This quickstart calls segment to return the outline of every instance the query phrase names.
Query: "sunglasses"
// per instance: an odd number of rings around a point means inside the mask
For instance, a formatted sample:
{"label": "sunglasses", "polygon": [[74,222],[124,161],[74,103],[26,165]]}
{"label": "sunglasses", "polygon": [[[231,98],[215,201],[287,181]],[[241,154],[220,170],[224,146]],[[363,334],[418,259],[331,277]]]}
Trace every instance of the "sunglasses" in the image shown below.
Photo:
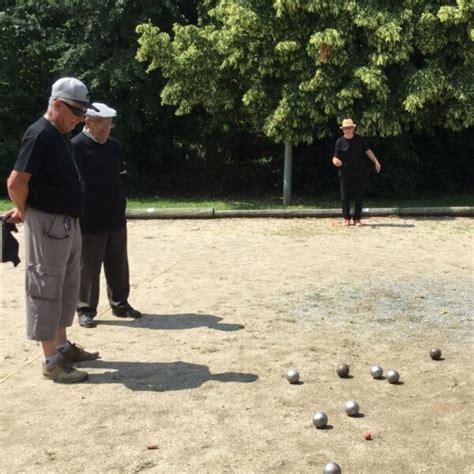
{"label": "sunglasses", "polygon": [[82,117],[85,115],[86,111],[87,110],[77,107],[73,106],[66,102],[61,100],[62,103],[77,117]]}

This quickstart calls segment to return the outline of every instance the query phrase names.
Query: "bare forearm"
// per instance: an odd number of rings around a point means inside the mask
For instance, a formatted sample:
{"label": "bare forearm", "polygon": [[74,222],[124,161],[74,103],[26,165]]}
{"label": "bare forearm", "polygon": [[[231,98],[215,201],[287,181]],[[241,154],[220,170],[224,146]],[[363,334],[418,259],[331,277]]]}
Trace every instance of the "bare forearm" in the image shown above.
{"label": "bare forearm", "polygon": [[374,153],[370,149],[366,152],[369,158],[374,164],[378,163],[378,160]]}
{"label": "bare forearm", "polygon": [[24,215],[26,208],[26,201],[28,196],[29,190],[29,186],[28,184],[30,175],[28,175],[25,173],[20,173],[13,171],[8,179],[7,183],[8,193],[9,197],[19,211],[21,215]]}
{"label": "bare forearm", "polygon": [[24,186],[12,187],[8,186],[8,194],[11,200],[15,205],[18,210],[22,213],[24,213],[26,209],[26,202],[28,194],[28,185],[25,190]]}
{"label": "bare forearm", "polygon": [[374,163],[376,171],[378,174],[381,170],[381,165],[374,153],[369,148],[366,153],[370,160]]}

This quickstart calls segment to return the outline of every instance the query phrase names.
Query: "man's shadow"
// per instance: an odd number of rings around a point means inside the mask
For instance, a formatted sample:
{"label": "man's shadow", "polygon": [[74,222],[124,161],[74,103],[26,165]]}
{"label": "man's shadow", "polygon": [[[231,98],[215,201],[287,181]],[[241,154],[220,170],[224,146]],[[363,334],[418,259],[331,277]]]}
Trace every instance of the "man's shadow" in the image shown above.
{"label": "man's shadow", "polygon": [[387,227],[396,228],[414,228],[416,224],[404,224],[384,223],[372,223],[364,222],[364,226],[366,227],[377,228]]}
{"label": "man's shadow", "polygon": [[149,362],[131,362],[105,361],[100,359],[79,364],[88,368],[107,369],[103,374],[90,373],[86,383],[95,384],[122,384],[133,391],[155,391],[159,392],[194,389],[209,381],[247,383],[254,382],[258,379],[258,375],[247,373],[228,372],[212,374],[207,366],[179,361],[167,363]]}
{"label": "man's shadow", "polygon": [[97,323],[104,325],[129,326],[161,330],[169,330],[188,329],[202,327],[207,327],[222,331],[236,331],[244,328],[242,324],[220,323],[223,318],[212,315],[204,314],[177,314],[169,315],[165,314],[161,315],[155,314],[143,314],[142,318],[134,320],[129,318],[119,318],[115,317],[111,320],[102,320],[96,319]]}

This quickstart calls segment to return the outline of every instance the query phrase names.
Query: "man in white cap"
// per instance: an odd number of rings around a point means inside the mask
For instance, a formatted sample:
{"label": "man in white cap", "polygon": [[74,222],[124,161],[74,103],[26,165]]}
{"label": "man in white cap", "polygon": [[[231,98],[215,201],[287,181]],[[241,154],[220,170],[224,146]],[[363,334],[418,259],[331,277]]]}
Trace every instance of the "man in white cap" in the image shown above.
{"label": "man in white cap", "polygon": [[373,152],[367,145],[365,139],[361,136],[355,133],[356,124],[349,117],[343,120],[341,127],[343,134],[336,142],[335,150],[332,162],[339,170],[343,220],[343,225],[349,226],[351,221],[350,201],[353,197],[355,200],[355,207],[353,217],[354,225],[359,226],[363,225],[361,220],[363,200],[366,191],[368,174],[367,161],[367,157],[373,162],[377,173],[381,172],[381,165]]}
{"label": "man in white cap", "polygon": [[97,326],[95,320],[99,298],[101,264],[103,263],[107,286],[107,295],[113,314],[119,317],[138,318],[142,315],[127,302],[130,293],[126,219],[125,215],[126,203],[122,175],[126,173],[122,160],[119,142],[110,136],[117,111],[103,103],[93,103],[95,110],[87,110],[83,131],[72,140],[74,150],[85,185],[85,195],[84,212],[80,219],[82,235],[81,278],[79,298],[77,309],[80,325],[89,328]]}
{"label": "man in white cap", "polygon": [[44,355],[43,376],[57,382],[68,383],[84,381],[89,374],[71,367],[72,363],[98,358],[98,352],[89,353],[67,339],[67,327],[72,325],[79,292],[81,238],[79,221],[82,205],[83,183],[69,138],[67,134],[83,121],[87,109],[93,107],[89,100],[88,88],[76,78],[67,77],[58,80],[53,85],[48,109],[45,114],[28,128],[23,136],[17,160],[8,179],[8,193],[16,208],[9,212],[8,223],[25,222],[26,290],[27,338],[41,342]]}

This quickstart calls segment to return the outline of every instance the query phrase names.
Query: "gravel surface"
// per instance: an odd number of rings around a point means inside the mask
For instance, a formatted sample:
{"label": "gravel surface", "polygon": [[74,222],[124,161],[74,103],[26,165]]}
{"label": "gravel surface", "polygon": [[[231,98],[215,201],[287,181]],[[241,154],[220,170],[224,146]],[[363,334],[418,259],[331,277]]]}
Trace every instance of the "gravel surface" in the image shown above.
{"label": "gravel surface", "polygon": [[[0,386],[0,473],[262,473],[318,473],[329,460],[338,461],[344,473],[473,473],[473,367],[472,298],[474,286],[473,221],[467,218],[429,219],[371,218],[365,228],[343,228],[338,219],[240,219],[137,221],[129,222],[129,253],[132,281],[130,303],[144,314],[137,322],[112,316],[102,287],[97,329],[81,329],[75,321],[68,336],[89,350],[101,350],[101,359],[80,365],[91,374],[87,382],[70,387],[41,379],[41,349],[25,339],[24,266],[1,265]],[[376,363],[400,371],[400,384],[372,379],[369,368]],[[317,431],[311,420],[317,410],[328,414],[329,428]],[[361,417],[347,417],[343,403],[353,399],[360,403]],[[302,382],[291,386],[285,378],[290,367],[299,370]],[[351,377],[342,380],[335,373],[340,362],[349,364]],[[431,347],[441,347],[444,359],[435,363],[428,357]],[[373,440],[365,440],[365,432],[371,432]]]}

